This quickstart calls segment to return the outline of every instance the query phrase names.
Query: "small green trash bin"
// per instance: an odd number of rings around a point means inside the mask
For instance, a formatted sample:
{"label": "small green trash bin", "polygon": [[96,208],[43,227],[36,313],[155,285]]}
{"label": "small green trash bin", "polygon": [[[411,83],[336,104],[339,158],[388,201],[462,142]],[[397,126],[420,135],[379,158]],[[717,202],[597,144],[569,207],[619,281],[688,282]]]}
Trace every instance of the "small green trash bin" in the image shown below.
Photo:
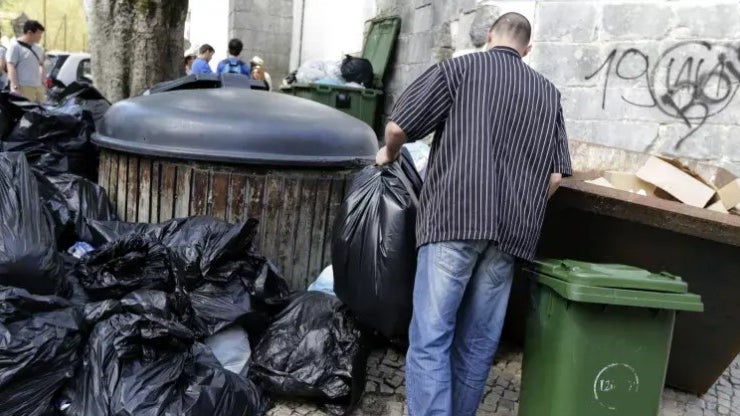
{"label": "small green trash bin", "polygon": [[307,99],[327,105],[357,118],[374,128],[378,127],[376,123],[379,109],[384,100],[383,89],[383,80],[395,47],[396,40],[400,31],[401,21],[400,17],[394,16],[374,19],[370,23],[370,27],[361,56],[371,62],[374,74],[373,88],[360,88],[316,83],[308,84],[294,84],[289,86],[281,87],[281,92]]}
{"label": "small green trash bin", "polygon": [[630,266],[593,264],[567,260],[542,260],[527,272],[532,279],[532,307],[528,314],[519,412],[520,416],[658,416],[669,356],[676,310],[702,312],[703,305],[699,296],[687,292],[687,284],[677,277],[666,274],[656,274]]}

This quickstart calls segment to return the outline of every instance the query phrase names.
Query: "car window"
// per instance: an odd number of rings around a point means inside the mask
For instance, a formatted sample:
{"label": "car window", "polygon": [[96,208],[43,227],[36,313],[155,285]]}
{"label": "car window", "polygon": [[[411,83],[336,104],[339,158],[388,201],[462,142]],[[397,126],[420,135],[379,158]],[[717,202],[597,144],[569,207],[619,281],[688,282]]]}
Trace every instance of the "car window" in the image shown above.
{"label": "car window", "polygon": [[69,55],[56,55],[52,65],[51,66],[51,71],[47,72],[51,78],[56,78],[65,61],[68,59]]}
{"label": "car window", "polygon": [[88,81],[92,79],[92,72],[91,63],[90,59],[84,59],[79,62],[77,73],[77,80],[86,80]]}

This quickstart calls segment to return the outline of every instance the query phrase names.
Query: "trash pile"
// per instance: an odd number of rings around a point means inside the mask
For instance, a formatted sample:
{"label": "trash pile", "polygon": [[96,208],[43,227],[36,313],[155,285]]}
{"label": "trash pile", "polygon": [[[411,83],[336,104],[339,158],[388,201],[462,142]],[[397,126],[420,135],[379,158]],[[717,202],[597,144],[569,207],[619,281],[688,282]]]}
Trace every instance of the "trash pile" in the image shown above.
{"label": "trash pile", "polygon": [[414,166],[427,162],[423,148],[415,161],[406,147],[402,161],[386,167],[368,167],[358,174],[342,207],[334,237],[334,262],[305,293],[291,293],[279,270],[252,244],[259,225],[255,219],[233,224],[209,217],[178,218],[158,224],[119,222],[104,189],[91,181],[92,172],[82,172],[95,163],[97,150],[90,140],[106,101],[92,87],[78,87],[59,99],[58,105],[43,107],[0,93],[0,123],[4,129],[0,142],[0,395],[4,414],[29,416],[62,415],[263,415],[276,397],[317,401],[332,414],[351,413],[363,394],[370,339],[377,335],[393,340],[404,339],[410,318],[415,262],[414,224],[422,180]]}
{"label": "trash pile", "polygon": [[683,203],[692,206],[726,214],[740,215],[740,178],[710,179],[691,169],[677,160],[653,156],[636,172],[604,171],[601,177],[586,182],[601,186],[612,188],[647,196],[651,196]]}
{"label": "trash pile", "polygon": [[347,54],[343,61],[339,62],[318,60],[310,60],[303,63],[295,73],[286,78],[284,85],[290,85],[294,83],[305,84],[318,84],[338,86],[343,86],[353,88],[374,88],[374,77],[372,63],[368,60],[363,58],[353,57]]}

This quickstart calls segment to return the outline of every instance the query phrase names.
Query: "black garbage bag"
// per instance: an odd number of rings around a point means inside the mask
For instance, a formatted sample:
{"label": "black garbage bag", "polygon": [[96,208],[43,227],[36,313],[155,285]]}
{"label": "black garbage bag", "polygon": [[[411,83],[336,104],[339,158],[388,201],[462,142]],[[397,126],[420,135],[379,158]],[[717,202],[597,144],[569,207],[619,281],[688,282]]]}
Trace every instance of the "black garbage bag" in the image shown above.
{"label": "black garbage bag", "polygon": [[341,65],[341,74],[345,81],[357,83],[362,85],[366,88],[373,88],[373,84],[374,76],[372,63],[367,59],[354,57],[347,54]]}
{"label": "black garbage bag", "polygon": [[288,295],[288,286],[286,281],[266,259],[257,253],[253,245],[253,241],[258,222],[253,219],[235,225],[210,217],[194,216],[194,217],[174,219],[160,224],[138,224],[118,222],[88,221],[88,227],[91,235],[90,244],[99,245],[134,234],[159,241],[174,253],[185,273],[189,289],[202,285],[205,281],[227,283],[236,278],[246,279],[251,285],[252,294],[261,300],[278,303]]}
{"label": "black garbage bag", "polygon": [[344,413],[350,411],[358,402],[364,390],[367,350],[363,344],[361,332],[347,308],[335,297],[321,292],[307,292],[296,299],[280,314],[254,350],[252,357],[251,376],[270,393],[280,396],[307,398],[323,402],[332,413]]}
{"label": "black garbage bag", "polygon": [[122,300],[119,309],[107,302],[95,312],[104,318],[93,329],[83,353],[84,359],[74,378],[61,395],[57,406],[63,414],[78,416],[106,416],[213,415],[226,416],[263,415],[268,405],[261,391],[249,380],[224,369],[207,346],[196,341],[194,333],[184,325],[171,318],[173,313],[165,295],[160,292],[145,291],[133,293]]}
{"label": "black garbage bag", "polygon": [[71,112],[58,108],[28,107],[15,125],[10,133],[3,137],[1,151],[17,151],[25,153],[30,163],[35,167],[44,171],[63,172],[62,168],[66,167],[69,172],[77,174],[92,180],[96,179],[97,173],[97,150],[90,140],[96,128],[91,113],[84,111]]}
{"label": "black garbage bag", "polygon": [[264,329],[264,323],[287,305],[289,291],[287,282],[267,260],[255,252],[252,243],[257,223],[254,219],[238,225],[206,217],[192,217],[172,220],[161,224],[135,224],[118,222],[90,221],[89,226],[93,245],[130,239],[136,236],[145,241],[155,241],[171,250],[179,271],[183,272],[184,284],[191,301],[193,312],[193,329],[200,335],[209,336],[236,322],[240,322],[257,334]]}
{"label": "black garbage bag", "polygon": [[58,392],[72,375],[78,361],[78,349],[83,341],[81,332],[82,314],[66,300],[52,296],[35,296],[22,289],[0,286],[0,413],[6,416],[39,416],[53,414],[54,401]]}
{"label": "black garbage bag", "polygon": [[91,300],[118,299],[134,291],[141,289],[153,289],[173,293],[178,285],[178,271],[169,249],[157,241],[147,240],[137,235],[127,238],[104,245],[85,256],[79,264],[77,274],[80,282]]}
{"label": "black garbage bag", "polygon": [[58,97],[59,104],[58,111],[69,114],[81,119],[86,119],[88,115],[92,121],[94,126],[98,127],[106,111],[110,108],[111,104],[95,87],[86,83],[73,82],[64,88],[60,93]]}
{"label": "black garbage bag", "polygon": [[356,315],[360,322],[378,331],[389,339],[405,338],[411,318],[413,290],[416,267],[415,221],[419,198],[398,161],[390,165],[381,167],[373,166],[365,168],[354,178],[348,194],[341,207],[334,230],[332,245],[332,257],[335,293]]}
{"label": "black garbage bag", "polygon": [[0,285],[19,287],[39,295],[48,295],[55,294],[59,287],[63,271],[61,261],[58,255],[51,223],[42,209],[37,182],[23,154],[19,153],[0,153]]}
{"label": "black garbage bag", "polygon": [[105,189],[83,177],[69,173],[55,174],[49,174],[36,170],[35,172],[39,185],[42,201],[54,220],[54,226],[58,247],[64,249],[77,242],[91,239],[87,222],[89,220],[113,221],[118,218],[105,190]]}
{"label": "black garbage bag", "polygon": [[0,141],[5,138],[11,133],[22,117],[25,112],[31,109],[37,109],[42,107],[38,104],[30,101],[20,96],[3,91],[0,91]]}

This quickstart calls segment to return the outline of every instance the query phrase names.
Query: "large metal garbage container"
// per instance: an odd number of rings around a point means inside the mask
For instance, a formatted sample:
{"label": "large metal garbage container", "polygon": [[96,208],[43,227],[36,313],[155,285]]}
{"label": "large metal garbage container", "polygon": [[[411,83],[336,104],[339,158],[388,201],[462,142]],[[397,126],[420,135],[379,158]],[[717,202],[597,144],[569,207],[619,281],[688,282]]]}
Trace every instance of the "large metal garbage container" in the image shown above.
{"label": "large metal garbage container", "polygon": [[675,319],[676,311],[701,312],[702,306],[699,296],[688,293],[687,285],[678,277],[663,273],[657,274],[629,266],[586,263],[567,260],[541,260],[529,272],[534,284],[532,306],[528,315],[519,416],[656,416],[659,411]]}
{"label": "large metal garbage container", "polygon": [[[575,142],[570,145],[575,169],[585,171],[585,166],[597,169],[593,173],[567,180],[553,198],[548,209],[538,252],[538,256],[552,258],[571,258],[590,262],[627,264],[650,270],[662,270],[682,277],[696,294],[701,296],[705,310],[700,314],[680,314],[677,318],[666,380],[669,386],[701,395],[711,387],[740,353],[740,303],[737,298],[740,291],[740,217],[697,208],[674,202],[584,183],[579,179],[592,179],[600,175],[599,170],[610,169],[636,171],[650,155]],[[522,340],[527,297],[524,279],[515,279],[505,330],[509,339]],[[723,173],[715,168],[693,164],[692,169],[719,180]]]}
{"label": "large metal garbage container", "polygon": [[304,289],[331,260],[329,252],[332,226],[351,176],[360,168],[373,162],[378,148],[377,139],[370,127],[356,119],[326,106],[286,95],[238,88],[218,88],[166,92],[133,98],[114,104],[106,114],[94,141],[101,149],[99,182],[108,192],[121,218],[131,222],[161,222],[177,217],[208,215],[236,223],[249,217],[261,220],[257,241],[259,249],[281,269],[293,289]]}

